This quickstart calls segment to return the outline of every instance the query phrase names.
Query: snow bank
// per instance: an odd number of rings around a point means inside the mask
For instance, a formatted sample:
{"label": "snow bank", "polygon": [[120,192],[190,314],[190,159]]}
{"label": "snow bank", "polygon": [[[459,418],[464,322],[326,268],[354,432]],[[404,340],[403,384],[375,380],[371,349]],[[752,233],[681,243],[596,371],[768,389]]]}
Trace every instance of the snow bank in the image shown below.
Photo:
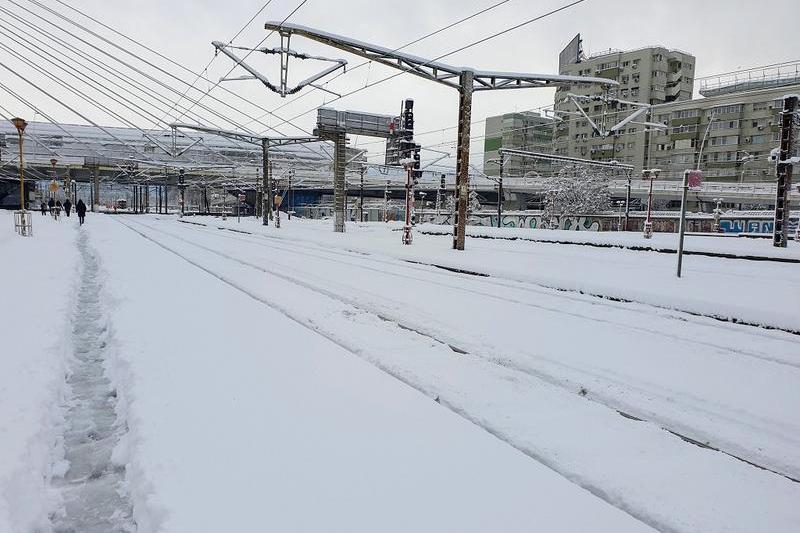
{"label": "snow bank", "polygon": [[102,255],[114,301],[112,309],[119,358],[129,376],[125,395],[129,428],[129,475],[140,533],[163,531],[217,532],[222,531],[478,531],[651,531],[646,526],[594,496],[332,342],[242,292],[149,242],[109,218],[91,228],[94,246]]}
{"label": "snow bank", "polygon": [[48,487],[54,455],[58,455],[61,422],[60,403],[62,399],[66,358],[71,350],[69,321],[72,308],[71,296],[77,270],[77,255],[74,245],[77,218],[56,221],[48,217],[34,216],[34,237],[24,239],[14,234],[12,213],[0,211],[0,277],[3,286],[3,298],[0,304],[0,338],[3,344],[0,360],[0,532],[23,532],[49,529],[48,515],[58,504]]}

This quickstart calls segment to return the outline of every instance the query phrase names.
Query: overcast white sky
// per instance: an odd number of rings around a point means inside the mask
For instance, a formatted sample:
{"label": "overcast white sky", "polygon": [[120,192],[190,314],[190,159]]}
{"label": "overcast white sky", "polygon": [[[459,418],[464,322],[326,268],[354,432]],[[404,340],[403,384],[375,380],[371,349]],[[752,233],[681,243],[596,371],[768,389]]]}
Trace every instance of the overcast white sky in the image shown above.
{"label": "overcast white sky", "polygon": [[[763,0],[757,3],[736,0],[591,0],[448,58],[442,61],[494,70],[557,73],[558,52],[578,31],[583,35],[585,50],[590,53],[613,48],[624,49],[659,44],[693,53],[697,58],[697,77],[800,58],[800,32],[792,31],[779,35],[782,13],[797,13],[797,0]],[[201,70],[213,56],[212,40],[229,40],[266,0],[139,0],[135,2],[108,0],[70,0],[71,4],[195,70]],[[492,0],[405,0],[401,2],[365,0],[308,0],[291,21],[394,48],[497,2]],[[418,131],[455,127],[457,92],[406,74],[332,104],[336,108],[395,114],[403,97],[415,98]],[[434,57],[567,3],[563,0],[511,0],[504,5],[466,23],[410,47],[408,51],[424,57]],[[534,90],[479,93],[474,100],[473,120],[504,112],[552,104],[553,90]],[[234,43],[255,46],[265,35],[264,20],[281,20],[302,0],[273,0],[267,8]],[[64,108],[2,71],[1,80],[22,91],[44,110],[65,122],[84,122]],[[330,85],[336,92],[345,92],[394,73],[386,67],[374,66],[349,72]],[[286,102],[254,81],[227,83],[226,87],[249,97],[271,110]],[[72,97],[49,81],[41,80],[43,86],[62,96],[94,120],[106,124],[119,124],[113,118]],[[331,97],[317,91],[276,112],[285,119],[317,106]],[[299,38],[291,43],[294,49],[340,58],[343,53]],[[276,58],[254,53],[251,62],[268,75],[278,73]],[[17,114],[33,119],[31,111],[0,90],[0,104]],[[452,142],[456,134],[453,129],[418,139],[426,145]],[[233,65],[222,55],[213,62],[208,77],[216,80]],[[0,49],[0,60],[37,80],[30,67],[10,58],[6,50]],[[22,15],[23,11],[11,1],[36,10],[29,0],[0,0],[0,5]],[[313,111],[295,121],[300,127],[311,131],[315,118]],[[290,82],[300,80],[309,70],[295,66],[290,72]],[[289,135],[299,135],[300,130],[284,126],[280,130]],[[146,119],[130,116],[138,126],[151,126]],[[248,114],[264,114],[253,109],[235,104]],[[50,7],[65,9],[53,0],[42,0]],[[159,92],[172,101],[177,96],[159,88]],[[358,57],[346,57],[352,66],[362,62]],[[472,129],[475,136],[483,135],[482,124]],[[472,145],[475,152],[483,150],[479,139]],[[234,102],[217,88],[213,94]],[[233,120],[239,124],[249,121],[240,115]],[[174,71],[183,78],[191,78],[186,72]],[[4,23],[10,19],[6,13],[0,13]],[[276,124],[276,118],[268,118],[269,125]],[[202,82],[198,86],[206,90],[209,84]],[[267,42],[276,47],[277,38]],[[0,40],[12,46],[7,37]],[[258,131],[265,127],[251,124]]]}

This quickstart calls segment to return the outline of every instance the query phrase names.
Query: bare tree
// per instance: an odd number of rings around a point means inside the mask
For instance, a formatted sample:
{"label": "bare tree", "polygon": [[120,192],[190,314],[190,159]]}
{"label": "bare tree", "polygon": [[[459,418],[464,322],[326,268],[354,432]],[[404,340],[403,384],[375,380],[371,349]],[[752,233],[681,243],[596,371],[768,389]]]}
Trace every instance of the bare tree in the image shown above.
{"label": "bare tree", "polygon": [[601,169],[596,169],[581,165],[566,165],[554,176],[542,180],[545,200],[545,209],[543,215],[543,227],[557,228],[559,218],[565,215],[579,215],[602,212],[611,208],[611,196],[609,188],[609,176]]}

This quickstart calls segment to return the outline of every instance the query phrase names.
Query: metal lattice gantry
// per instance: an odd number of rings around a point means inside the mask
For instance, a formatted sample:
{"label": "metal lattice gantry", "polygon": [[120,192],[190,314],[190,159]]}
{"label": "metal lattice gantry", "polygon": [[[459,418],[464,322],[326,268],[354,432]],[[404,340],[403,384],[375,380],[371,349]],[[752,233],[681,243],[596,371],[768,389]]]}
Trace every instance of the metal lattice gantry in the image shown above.
{"label": "metal lattice gantry", "polygon": [[278,32],[283,38],[296,34],[367,59],[452,88],[459,91],[459,109],[456,162],[456,181],[457,211],[455,219],[453,249],[464,250],[469,188],[469,156],[471,113],[473,92],[481,91],[550,87],[580,83],[585,83],[616,87],[617,82],[606,78],[486,71],[464,66],[455,66],[405,53],[331,33],[300,25],[270,21],[265,24],[265,29]]}
{"label": "metal lattice gantry", "polygon": [[170,126],[174,129],[189,129],[260,146],[262,150],[262,224],[267,226],[272,215],[273,201],[273,190],[271,178],[271,171],[269,161],[269,149],[273,146],[285,146],[319,141],[319,137],[266,137],[250,135],[245,133],[210,128],[203,126],[177,123]]}

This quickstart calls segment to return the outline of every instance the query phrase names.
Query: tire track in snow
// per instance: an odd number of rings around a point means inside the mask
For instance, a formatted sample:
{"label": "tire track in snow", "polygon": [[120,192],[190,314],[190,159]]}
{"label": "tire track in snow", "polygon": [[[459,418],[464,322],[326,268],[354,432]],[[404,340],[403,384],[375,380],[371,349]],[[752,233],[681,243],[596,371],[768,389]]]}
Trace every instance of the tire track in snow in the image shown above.
{"label": "tire track in snow", "polygon": [[[356,301],[315,285],[229,255],[141,222],[134,221],[139,225],[223,258],[294,284],[355,308],[444,345],[461,354],[470,354],[486,361],[568,390],[613,410],[627,419],[652,423],[677,436],[689,445],[696,445],[728,456],[749,466],[775,474],[796,483],[800,483],[800,479],[743,456],[739,453],[726,450],[724,446],[713,444],[701,435],[689,435],[696,430],[675,420],[659,418],[657,413],[643,412],[634,405],[596,393],[589,395],[580,390],[580,385],[567,378],[557,376],[537,368],[513,362],[508,358],[473,352],[457,347],[458,341],[454,339],[445,339],[441,335],[416,326],[405,324],[392,317],[384,315]],[[301,318],[296,317],[292,312],[264,299],[237,283],[199,264],[159,241],[123,222],[126,227],[184,260],[257,300],[277,310],[293,320],[356,354],[358,351]],[[638,388],[623,380],[613,372],[604,372],[596,374],[539,356],[547,362],[562,366],[569,370],[604,380],[612,385],[632,389],[651,397],[660,395],[654,390]],[[469,419],[489,432],[516,447],[514,443],[495,432],[482,421],[473,419],[467,414],[448,406],[458,414]],[[692,409],[706,412],[713,416],[735,421],[739,419],[729,415],[710,411],[700,402],[693,405]],[[376,365],[396,378],[424,393],[414,383],[410,383],[389,369]],[[769,427],[753,427],[754,431],[770,431]],[[665,400],[673,401],[667,392],[661,395]],[[526,450],[518,448],[525,453],[530,455]]]}
{"label": "tire track in snow", "polygon": [[82,264],[80,282],[76,298],[72,329],[74,350],[67,379],[69,393],[65,411],[64,454],[69,465],[63,477],[55,478],[52,483],[62,496],[63,507],[51,517],[54,533],[132,533],[136,531],[132,505],[126,492],[125,467],[114,463],[112,459],[114,449],[127,429],[123,421],[118,419],[116,408],[117,397],[104,368],[110,335],[101,304],[102,284],[100,277],[99,259],[89,245],[86,230],[79,230],[77,244]]}

